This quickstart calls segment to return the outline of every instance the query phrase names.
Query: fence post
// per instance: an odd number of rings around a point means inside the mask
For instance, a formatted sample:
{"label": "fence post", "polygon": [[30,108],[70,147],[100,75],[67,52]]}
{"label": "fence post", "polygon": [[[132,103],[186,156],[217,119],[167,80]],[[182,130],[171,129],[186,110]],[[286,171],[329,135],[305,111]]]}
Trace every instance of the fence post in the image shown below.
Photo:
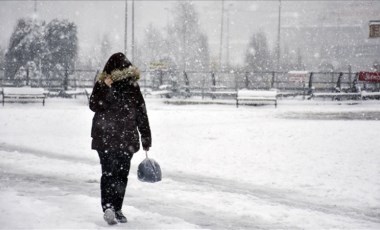
{"label": "fence post", "polygon": [[338,78],[336,85],[336,87],[339,91],[340,93],[341,89],[341,83],[342,79],[341,79],[343,75],[343,72],[340,72]]}
{"label": "fence post", "polygon": [[349,78],[349,87],[352,88],[353,87],[352,84],[352,70],[351,65],[348,66]]}
{"label": "fence post", "polygon": [[205,76],[203,73],[202,82],[202,86],[201,91],[202,101],[204,99],[204,95],[205,83]]}
{"label": "fence post", "polygon": [[190,83],[186,72],[184,71],[183,70],[185,85],[185,97],[189,97],[190,95]]}
{"label": "fence post", "polygon": [[305,100],[306,90],[306,84],[304,79],[302,82],[302,88],[303,86],[302,92],[303,100]]}
{"label": "fence post", "polygon": [[81,87],[80,82],[81,78],[81,74],[80,73],[76,73],[74,70],[73,75],[73,82],[74,80],[73,85],[74,89],[80,88]]}
{"label": "fence post", "polygon": [[147,75],[145,75],[144,78],[144,87],[146,91],[147,85]]}
{"label": "fence post", "polygon": [[211,74],[212,84],[212,85],[215,89],[216,83],[215,73],[213,71]]}
{"label": "fence post", "polygon": [[65,74],[63,84],[64,90],[68,90],[68,70],[66,67],[65,72]]}
{"label": "fence post", "polygon": [[160,86],[163,85],[163,72],[160,68],[159,73],[159,84]]}
{"label": "fence post", "polygon": [[215,96],[212,92],[215,92],[216,88],[216,82],[215,73],[213,72],[211,72],[211,78],[212,84],[211,89],[211,98],[214,99],[215,99]]}
{"label": "fence post", "polygon": [[271,88],[273,88],[275,81],[275,73],[273,70],[272,75],[271,84]]}
{"label": "fence post", "polygon": [[313,72],[311,72],[309,78],[309,85],[308,86],[309,90],[308,94],[311,95],[313,92]]}
{"label": "fence post", "polygon": [[238,87],[239,89],[238,82],[238,76],[239,74],[235,72],[234,74],[235,84],[235,91],[238,92]]}
{"label": "fence post", "polygon": [[27,66],[26,71],[26,86],[30,85],[29,84],[29,78],[30,80],[29,75],[29,66]]}
{"label": "fence post", "polygon": [[99,68],[96,72],[96,73],[93,80],[93,84],[94,86],[97,80],[97,78],[99,74]]}
{"label": "fence post", "polygon": [[359,73],[356,73],[355,76],[355,78],[352,83],[353,92],[359,92],[361,91],[359,86],[358,83],[358,77]]}
{"label": "fence post", "polygon": [[249,89],[249,78],[248,78],[249,76],[248,72],[245,72],[245,88],[248,89]]}

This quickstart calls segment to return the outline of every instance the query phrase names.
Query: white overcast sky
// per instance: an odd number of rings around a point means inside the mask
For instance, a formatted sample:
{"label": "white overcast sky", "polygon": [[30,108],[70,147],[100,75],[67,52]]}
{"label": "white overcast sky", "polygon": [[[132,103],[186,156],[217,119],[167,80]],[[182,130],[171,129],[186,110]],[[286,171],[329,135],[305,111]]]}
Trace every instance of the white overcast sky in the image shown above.
{"label": "white overcast sky", "polygon": [[[123,51],[124,43],[124,19],[125,1],[46,1],[37,1],[38,18],[48,22],[54,18],[67,19],[77,24],[80,49],[80,55],[91,55],[93,47],[98,44],[105,33],[109,34],[112,44],[112,52]],[[225,9],[230,9],[230,57],[232,63],[241,63],[247,45],[252,33],[260,29],[266,32],[271,43],[276,42],[278,19],[278,9],[279,1],[242,1],[224,1]],[[144,30],[151,23],[164,30],[166,25],[172,21],[172,9],[175,1],[145,1],[135,0],[135,40],[139,43],[143,38]],[[208,34],[211,56],[215,58],[219,55],[221,10],[221,1],[199,1],[193,1],[200,15],[200,22],[202,30]],[[11,34],[19,17],[33,16],[35,0],[28,1],[0,1],[0,46],[6,49]],[[310,24],[314,23],[326,6],[326,1],[282,1],[282,25],[297,24]],[[380,10],[380,1],[372,1],[375,7]],[[338,8],[342,5],[348,1],[337,1]],[[225,24],[223,31],[227,32]],[[226,34],[223,41],[226,43]],[[131,8],[131,0],[128,7]],[[227,11],[224,18],[227,19]]]}

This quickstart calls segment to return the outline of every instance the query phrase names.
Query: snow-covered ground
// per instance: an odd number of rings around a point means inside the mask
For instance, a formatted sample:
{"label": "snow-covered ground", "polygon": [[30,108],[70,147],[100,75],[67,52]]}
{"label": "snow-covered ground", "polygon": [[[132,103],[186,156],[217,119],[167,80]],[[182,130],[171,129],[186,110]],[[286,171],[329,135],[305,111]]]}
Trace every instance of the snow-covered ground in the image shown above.
{"label": "snow-covered ground", "polygon": [[[272,106],[242,106],[237,109],[234,105],[166,105],[160,99],[148,99],[147,104],[153,137],[153,146],[149,155],[160,163],[163,173],[163,181],[153,184],[139,182],[136,176],[137,166],[146,156],[140,151],[133,158],[129,183],[123,209],[129,220],[128,224],[120,224],[111,228],[166,229],[312,229],[380,229],[380,101],[364,101],[356,104],[322,101],[280,101],[277,109]],[[110,228],[102,218],[99,195],[100,166],[96,152],[90,149],[90,130],[93,113],[88,109],[84,99],[47,99],[45,108],[39,104],[6,104],[0,111],[0,229],[7,229]]]}

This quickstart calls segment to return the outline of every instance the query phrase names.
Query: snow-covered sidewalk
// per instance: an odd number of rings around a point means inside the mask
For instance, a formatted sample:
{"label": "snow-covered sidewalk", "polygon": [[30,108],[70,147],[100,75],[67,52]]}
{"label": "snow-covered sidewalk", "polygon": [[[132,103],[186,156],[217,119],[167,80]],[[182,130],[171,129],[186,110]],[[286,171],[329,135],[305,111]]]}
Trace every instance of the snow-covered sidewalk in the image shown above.
{"label": "snow-covered sidewalk", "polygon": [[[165,105],[159,100],[148,99],[147,104],[153,135],[153,145],[150,155],[160,163],[163,171],[163,181],[155,184],[140,183],[136,178],[137,165],[144,158],[144,154],[138,153],[134,156],[124,207],[129,223],[111,228],[168,229],[204,228],[209,229],[255,229],[259,228],[312,229],[321,228],[380,229],[380,161],[378,135],[380,126],[380,103],[366,102],[356,105],[344,105],[317,102],[283,103],[276,109],[272,106],[248,106],[237,109],[229,105],[191,105],[185,106]],[[6,229],[21,228],[27,229],[54,228],[110,228],[102,219],[99,195],[99,184],[100,168],[96,152],[90,149],[90,133],[92,113],[82,100],[58,100],[48,100],[45,107],[28,104],[8,104],[0,110],[0,202],[0,228]]]}

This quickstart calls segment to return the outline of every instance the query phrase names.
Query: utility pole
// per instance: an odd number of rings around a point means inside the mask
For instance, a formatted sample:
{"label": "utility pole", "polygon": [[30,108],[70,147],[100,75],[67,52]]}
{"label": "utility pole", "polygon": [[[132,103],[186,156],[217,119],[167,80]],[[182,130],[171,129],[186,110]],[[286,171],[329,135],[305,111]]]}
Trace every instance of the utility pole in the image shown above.
{"label": "utility pole", "polygon": [[219,68],[221,71],[222,67],[222,55],[223,39],[223,32],[224,16],[224,0],[222,0],[221,5],[222,3],[221,16],[221,26],[220,37],[220,41],[219,58]]}
{"label": "utility pole", "polygon": [[187,62],[187,56],[186,58],[187,52],[187,24],[188,12],[186,8],[182,5],[185,15],[185,20],[183,26],[183,52],[182,50],[183,56],[183,68],[185,79],[187,78],[186,72]]}
{"label": "utility pole", "polygon": [[168,12],[166,13],[167,15],[166,21],[167,20],[166,22],[167,26],[167,35],[169,36],[170,31],[169,22],[169,12],[170,12],[169,8],[165,7],[164,10]]}
{"label": "utility pole", "polygon": [[37,10],[37,0],[34,0],[33,3],[34,3],[32,17],[33,21],[36,21],[38,17]]}
{"label": "utility pole", "polygon": [[125,28],[124,41],[124,53],[126,57],[127,55],[127,51],[128,47],[127,40],[128,22],[128,0],[125,0],[125,25],[123,26],[125,26],[124,30]]}
{"label": "utility pole", "polygon": [[227,39],[226,44],[227,42],[226,59],[226,66],[228,70],[230,66],[229,58],[230,54],[230,14],[231,8],[233,4],[231,4],[233,3],[229,4],[229,7],[227,13]]}
{"label": "utility pole", "polygon": [[135,55],[135,36],[134,31],[135,33],[134,29],[135,21],[135,0],[132,0],[132,43],[131,47],[132,49],[132,53],[131,60],[132,58],[132,63],[134,63]]}
{"label": "utility pole", "polygon": [[279,7],[278,24],[278,29],[277,46],[277,69],[278,71],[280,67],[280,63],[281,47],[280,45],[281,41],[281,0],[279,0]]}
{"label": "utility pole", "polygon": [[[39,54],[37,55],[38,59],[38,79],[41,80],[42,73],[41,62],[41,58],[42,60],[41,54]],[[32,17],[34,21],[37,21],[38,16],[37,9],[37,0],[34,0],[34,11]],[[27,75],[28,79],[27,80],[27,85],[29,82],[29,64],[27,68],[28,73]],[[34,70],[33,76],[36,77],[34,76],[35,72]]]}

